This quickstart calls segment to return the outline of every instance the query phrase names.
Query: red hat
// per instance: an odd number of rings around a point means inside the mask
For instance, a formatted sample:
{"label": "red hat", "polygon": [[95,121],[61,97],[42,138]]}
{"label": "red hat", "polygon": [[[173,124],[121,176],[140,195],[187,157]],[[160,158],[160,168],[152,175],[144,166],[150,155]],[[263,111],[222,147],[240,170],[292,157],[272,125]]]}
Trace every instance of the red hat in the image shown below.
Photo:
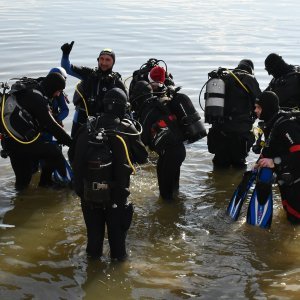
{"label": "red hat", "polygon": [[152,68],[148,76],[149,82],[152,83],[158,83],[159,87],[163,86],[163,84],[165,80],[165,72],[164,68],[163,68],[159,66],[156,66]]}

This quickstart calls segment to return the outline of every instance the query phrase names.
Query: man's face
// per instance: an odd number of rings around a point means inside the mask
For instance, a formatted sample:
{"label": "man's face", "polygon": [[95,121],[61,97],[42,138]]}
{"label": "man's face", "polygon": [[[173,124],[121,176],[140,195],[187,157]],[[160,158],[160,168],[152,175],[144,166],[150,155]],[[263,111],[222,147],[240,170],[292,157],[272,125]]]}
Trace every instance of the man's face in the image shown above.
{"label": "man's face", "polygon": [[98,66],[102,71],[106,71],[112,69],[114,63],[113,58],[109,55],[104,54],[100,56],[98,60]]}
{"label": "man's face", "polygon": [[54,91],[53,98],[54,98],[59,96],[62,92],[62,90],[60,90],[55,92]]}
{"label": "man's face", "polygon": [[255,103],[255,108],[254,112],[256,113],[258,119],[260,119],[261,113],[262,113],[262,109],[260,105],[256,104]]}

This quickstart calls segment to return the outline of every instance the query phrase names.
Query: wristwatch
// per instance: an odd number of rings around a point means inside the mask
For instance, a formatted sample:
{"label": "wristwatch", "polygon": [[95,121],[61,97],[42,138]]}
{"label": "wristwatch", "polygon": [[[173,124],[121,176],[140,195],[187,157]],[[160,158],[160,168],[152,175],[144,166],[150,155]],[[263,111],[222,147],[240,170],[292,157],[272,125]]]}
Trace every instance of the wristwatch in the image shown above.
{"label": "wristwatch", "polygon": [[280,157],[275,157],[273,160],[274,164],[278,165],[281,164],[282,161]]}

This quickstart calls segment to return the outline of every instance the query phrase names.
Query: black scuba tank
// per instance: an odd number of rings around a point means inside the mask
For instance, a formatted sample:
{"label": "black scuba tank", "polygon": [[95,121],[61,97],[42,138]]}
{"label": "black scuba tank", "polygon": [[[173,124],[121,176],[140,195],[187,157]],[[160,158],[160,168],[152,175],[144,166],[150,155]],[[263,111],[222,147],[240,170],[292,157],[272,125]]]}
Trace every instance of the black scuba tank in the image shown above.
{"label": "black scuba tank", "polygon": [[207,135],[206,130],[202,122],[199,114],[196,110],[191,100],[187,95],[180,93],[175,93],[170,103],[170,107],[171,111],[175,114],[180,125],[184,137],[184,141],[191,143],[195,142],[201,139]]}
{"label": "black scuba tank", "polygon": [[225,83],[223,79],[219,78],[212,78],[210,79],[209,79],[206,86],[205,101],[205,123],[209,123],[211,124],[215,122],[219,122],[223,120],[224,114],[225,92]]}
{"label": "black scuba tank", "polygon": [[113,178],[112,157],[112,153],[107,140],[108,139],[105,135],[99,142],[95,139],[88,141],[87,162],[86,172],[84,176],[84,197],[85,201],[99,204],[105,207],[105,206],[109,204],[111,200],[111,190]]}

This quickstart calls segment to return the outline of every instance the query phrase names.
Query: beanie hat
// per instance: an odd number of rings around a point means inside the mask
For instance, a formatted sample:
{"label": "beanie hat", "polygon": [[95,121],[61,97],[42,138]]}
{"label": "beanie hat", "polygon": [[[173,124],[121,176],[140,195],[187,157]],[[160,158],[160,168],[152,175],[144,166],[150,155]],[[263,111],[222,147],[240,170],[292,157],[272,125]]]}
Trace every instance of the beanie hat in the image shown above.
{"label": "beanie hat", "polygon": [[98,58],[96,59],[99,60],[99,57],[102,55],[107,55],[111,56],[113,60],[113,65],[115,62],[115,54],[113,50],[108,48],[104,48],[106,49],[103,49],[100,53]]}
{"label": "beanie hat", "polygon": [[60,74],[65,78],[67,78],[67,74],[65,69],[62,67],[56,67],[52,68],[49,72],[49,73],[53,73],[55,72]]}
{"label": "beanie hat", "polygon": [[260,119],[265,121],[266,122],[270,120],[273,116],[279,112],[279,99],[277,95],[274,92],[270,91],[265,91],[260,94],[260,96],[256,99],[255,103],[259,105],[262,109],[261,116],[260,114]]}
{"label": "beanie hat", "polygon": [[49,73],[44,79],[42,83],[43,89],[44,87],[45,94],[48,98],[52,98],[54,93],[58,91],[62,91],[65,87],[66,85],[66,81],[64,77],[59,73],[55,72],[51,73]]}
{"label": "beanie hat", "polygon": [[104,111],[105,113],[109,113],[117,116],[121,118],[123,118],[125,114],[128,104],[128,98],[126,94],[122,89],[118,88],[112,88],[105,94],[103,99],[104,107]]}
{"label": "beanie hat", "polygon": [[163,68],[159,66],[156,66],[152,68],[148,76],[148,78],[150,83],[158,83],[158,86],[161,87],[162,87],[165,80],[165,72],[164,68]]}
{"label": "beanie hat", "polygon": [[251,74],[255,73],[254,72],[254,66],[253,62],[249,59],[244,59],[240,61],[238,65],[238,69],[241,69],[246,71]]}

